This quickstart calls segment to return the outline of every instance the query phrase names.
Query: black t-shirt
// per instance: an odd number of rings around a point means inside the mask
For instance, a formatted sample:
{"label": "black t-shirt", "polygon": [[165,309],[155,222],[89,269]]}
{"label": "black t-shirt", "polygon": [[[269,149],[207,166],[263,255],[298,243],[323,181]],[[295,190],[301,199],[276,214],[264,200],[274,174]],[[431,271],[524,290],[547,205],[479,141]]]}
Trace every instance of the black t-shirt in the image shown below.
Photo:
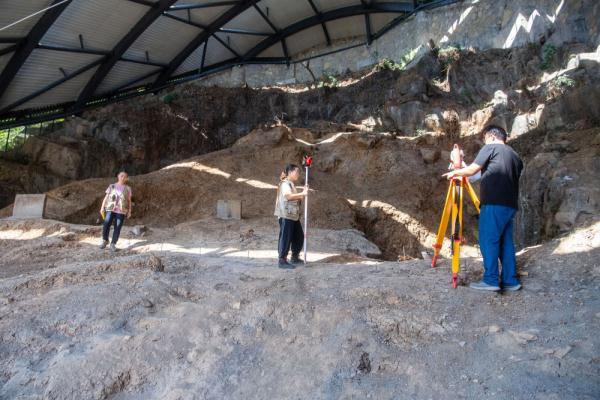
{"label": "black t-shirt", "polygon": [[480,151],[474,161],[474,163],[482,167],[481,190],[481,205],[499,205],[506,206],[518,209],[519,178],[523,168],[523,164],[519,156],[512,148],[507,145],[501,144],[486,144]]}

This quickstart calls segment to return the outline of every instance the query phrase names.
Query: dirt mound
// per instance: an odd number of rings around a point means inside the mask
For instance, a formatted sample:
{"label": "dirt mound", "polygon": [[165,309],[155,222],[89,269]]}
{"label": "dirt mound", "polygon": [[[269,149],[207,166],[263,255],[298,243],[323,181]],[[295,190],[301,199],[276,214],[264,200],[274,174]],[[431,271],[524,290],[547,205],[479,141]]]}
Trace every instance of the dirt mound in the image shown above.
{"label": "dirt mound", "polygon": [[[144,224],[157,227],[169,227],[185,222],[214,216],[218,199],[238,199],[242,201],[243,217],[250,219],[272,216],[279,170],[288,162],[300,164],[303,154],[313,154],[315,161],[311,174],[310,216],[312,227],[331,229],[358,229],[382,249],[384,258],[394,260],[400,257],[421,257],[421,251],[431,249],[448,184],[440,175],[447,169],[448,151],[439,151],[448,145],[446,137],[424,136],[416,138],[398,137],[390,134],[357,131],[332,133],[309,143],[307,131],[278,126],[255,131],[240,140],[232,148],[186,160],[149,174],[131,177],[135,203],[132,224]],[[600,158],[600,130],[594,129],[550,134],[538,130],[510,142],[524,157],[526,166],[521,193],[521,205],[524,211],[518,222],[518,236],[520,244],[534,244],[565,232],[597,215],[600,208],[600,176],[590,173]],[[103,179],[90,179],[69,184],[48,192],[47,217],[69,222],[91,224],[99,222],[98,212],[105,188],[113,180]],[[475,244],[477,223],[474,208],[467,201],[465,225],[467,241]],[[481,143],[475,135],[462,140],[469,161],[473,159]],[[10,208],[1,212],[8,216]]]}
{"label": "dirt mound", "polygon": [[[3,221],[0,231],[0,316],[0,398],[98,399],[195,398],[217,399],[232,398],[441,398],[451,397],[521,399],[540,398],[595,399],[600,391],[598,380],[599,281],[600,225],[596,223],[538,247],[525,249],[517,257],[524,289],[517,293],[494,294],[474,292],[463,286],[481,276],[481,262],[477,259],[464,259],[459,289],[451,290],[448,260],[432,270],[425,261],[379,262],[346,256],[329,256],[293,271],[277,270],[273,261],[230,249],[234,241],[259,249],[266,231],[248,232],[244,222],[202,221],[168,229],[150,229],[145,237],[134,237],[128,227],[123,234],[125,248],[114,255],[97,249],[98,228],[47,221]],[[314,244],[330,244],[334,241],[320,235]],[[218,250],[202,241],[221,241]],[[204,243],[204,253],[194,251],[198,243]]]}

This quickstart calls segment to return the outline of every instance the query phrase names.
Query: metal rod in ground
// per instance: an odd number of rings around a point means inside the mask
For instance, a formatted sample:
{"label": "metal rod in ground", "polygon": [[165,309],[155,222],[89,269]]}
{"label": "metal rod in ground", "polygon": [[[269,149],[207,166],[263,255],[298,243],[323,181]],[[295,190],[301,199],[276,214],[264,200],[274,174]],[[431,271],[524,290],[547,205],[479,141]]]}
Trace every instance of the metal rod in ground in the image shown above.
{"label": "metal rod in ground", "polygon": [[[307,252],[308,230],[308,194],[306,195],[304,199],[304,246],[303,244],[304,250],[304,264],[308,263],[307,262]],[[308,185],[309,173],[309,168],[308,164],[305,168],[305,185]]]}

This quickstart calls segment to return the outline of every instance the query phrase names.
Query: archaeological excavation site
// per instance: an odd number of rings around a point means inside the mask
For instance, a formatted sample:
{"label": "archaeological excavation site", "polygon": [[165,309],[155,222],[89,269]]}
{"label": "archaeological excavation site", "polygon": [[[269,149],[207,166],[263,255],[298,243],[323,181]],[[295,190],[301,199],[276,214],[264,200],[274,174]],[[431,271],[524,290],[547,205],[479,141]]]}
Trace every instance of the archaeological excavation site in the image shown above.
{"label": "archaeological excavation site", "polygon": [[591,0],[0,0],[0,399],[156,400],[519,399],[547,400],[600,399],[600,2]]}

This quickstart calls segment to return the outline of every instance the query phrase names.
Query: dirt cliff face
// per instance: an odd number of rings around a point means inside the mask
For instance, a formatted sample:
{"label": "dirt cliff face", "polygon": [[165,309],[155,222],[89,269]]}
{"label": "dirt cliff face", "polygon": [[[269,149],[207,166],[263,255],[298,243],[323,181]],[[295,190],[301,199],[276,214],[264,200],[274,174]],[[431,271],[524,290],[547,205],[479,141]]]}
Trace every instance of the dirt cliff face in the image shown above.
{"label": "dirt cliff face", "polygon": [[[63,180],[113,176],[121,168],[135,175],[150,172],[190,157],[226,148],[254,129],[280,123],[299,128],[308,128],[313,132],[337,132],[348,130],[383,132],[412,137],[431,132],[444,135],[453,140],[476,133],[491,119],[500,117],[510,132],[519,135],[537,127],[548,131],[589,128],[600,124],[600,112],[594,105],[600,101],[600,66],[589,60],[580,62],[576,55],[595,50],[579,44],[569,44],[553,50],[551,58],[545,47],[535,46],[505,50],[472,51],[447,48],[426,55],[408,69],[400,71],[385,63],[369,71],[337,77],[334,83],[262,89],[205,87],[191,83],[157,95],[141,97],[87,112],[80,117],[67,119],[63,128],[26,143],[16,160],[45,169],[48,174]],[[549,79],[549,74],[567,66],[573,66],[566,76]],[[50,179],[44,190],[54,187]]]}

